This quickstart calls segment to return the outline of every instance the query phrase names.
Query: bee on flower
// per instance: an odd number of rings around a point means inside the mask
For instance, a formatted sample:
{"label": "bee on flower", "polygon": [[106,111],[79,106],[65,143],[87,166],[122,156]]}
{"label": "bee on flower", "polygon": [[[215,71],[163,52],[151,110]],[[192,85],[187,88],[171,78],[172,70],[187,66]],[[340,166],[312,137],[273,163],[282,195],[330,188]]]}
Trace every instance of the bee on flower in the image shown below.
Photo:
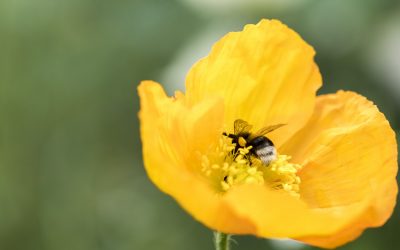
{"label": "bee on flower", "polygon": [[139,116],[145,168],[150,178],[159,189],[171,196],[194,218],[213,230],[229,234],[250,234],[267,238],[290,238],[312,245],[327,248],[337,247],[355,239],[367,228],[382,226],[393,212],[397,194],[397,147],[394,133],[385,117],[372,102],[357,93],[346,91],[317,96],[316,92],[322,86],[322,79],[314,59],[315,51],[298,34],[277,20],[262,20],[257,25],[246,25],[243,31],[229,33],[214,45],[209,55],[195,64],[186,76],[186,93],[178,92],[172,97],[167,96],[160,84],[152,81],[143,81],[138,88],[141,106]]}

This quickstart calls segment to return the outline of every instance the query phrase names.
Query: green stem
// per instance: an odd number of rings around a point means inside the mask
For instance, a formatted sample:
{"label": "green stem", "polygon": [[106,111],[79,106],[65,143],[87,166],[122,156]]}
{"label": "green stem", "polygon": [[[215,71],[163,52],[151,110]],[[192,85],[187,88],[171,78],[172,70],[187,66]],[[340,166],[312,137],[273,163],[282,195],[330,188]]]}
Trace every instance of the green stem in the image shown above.
{"label": "green stem", "polygon": [[214,242],[216,250],[229,250],[230,248],[230,239],[231,235],[220,232],[214,232]]}

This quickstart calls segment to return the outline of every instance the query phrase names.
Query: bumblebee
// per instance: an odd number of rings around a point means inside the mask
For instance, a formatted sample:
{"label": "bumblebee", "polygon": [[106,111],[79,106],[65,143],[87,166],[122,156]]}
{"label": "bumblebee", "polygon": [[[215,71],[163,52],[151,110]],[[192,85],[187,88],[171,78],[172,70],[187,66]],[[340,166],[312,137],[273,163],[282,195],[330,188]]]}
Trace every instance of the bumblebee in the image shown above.
{"label": "bumblebee", "polygon": [[223,133],[223,135],[228,137],[232,139],[232,143],[235,143],[235,148],[233,151],[234,156],[240,148],[245,148],[251,146],[249,154],[252,155],[261,160],[264,165],[269,165],[269,163],[276,159],[277,153],[273,143],[270,139],[265,136],[266,134],[271,132],[287,124],[280,124],[269,126],[262,128],[255,133],[251,133],[252,126],[245,121],[240,119],[234,121],[234,134]]}

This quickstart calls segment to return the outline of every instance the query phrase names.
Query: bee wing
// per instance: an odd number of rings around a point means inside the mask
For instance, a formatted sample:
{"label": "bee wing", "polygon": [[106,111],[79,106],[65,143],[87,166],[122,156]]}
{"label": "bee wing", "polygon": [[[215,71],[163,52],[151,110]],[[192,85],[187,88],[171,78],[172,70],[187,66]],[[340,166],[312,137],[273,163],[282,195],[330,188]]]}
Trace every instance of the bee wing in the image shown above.
{"label": "bee wing", "polygon": [[277,125],[273,125],[262,128],[256,132],[256,133],[251,136],[253,137],[262,136],[275,130],[283,126],[288,125],[286,124],[275,124]]}
{"label": "bee wing", "polygon": [[238,119],[234,121],[234,134],[236,135],[240,133],[247,132],[249,132],[251,130],[252,126],[245,121],[240,119]]}

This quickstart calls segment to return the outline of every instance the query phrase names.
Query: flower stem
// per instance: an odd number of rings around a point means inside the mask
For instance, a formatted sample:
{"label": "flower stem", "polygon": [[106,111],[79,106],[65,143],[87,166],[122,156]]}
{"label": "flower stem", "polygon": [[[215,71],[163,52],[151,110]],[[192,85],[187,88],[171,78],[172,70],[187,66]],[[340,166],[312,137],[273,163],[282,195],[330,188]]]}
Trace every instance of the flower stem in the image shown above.
{"label": "flower stem", "polygon": [[220,232],[214,232],[214,242],[216,250],[229,250],[230,248],[230,239],[231,235]]}

